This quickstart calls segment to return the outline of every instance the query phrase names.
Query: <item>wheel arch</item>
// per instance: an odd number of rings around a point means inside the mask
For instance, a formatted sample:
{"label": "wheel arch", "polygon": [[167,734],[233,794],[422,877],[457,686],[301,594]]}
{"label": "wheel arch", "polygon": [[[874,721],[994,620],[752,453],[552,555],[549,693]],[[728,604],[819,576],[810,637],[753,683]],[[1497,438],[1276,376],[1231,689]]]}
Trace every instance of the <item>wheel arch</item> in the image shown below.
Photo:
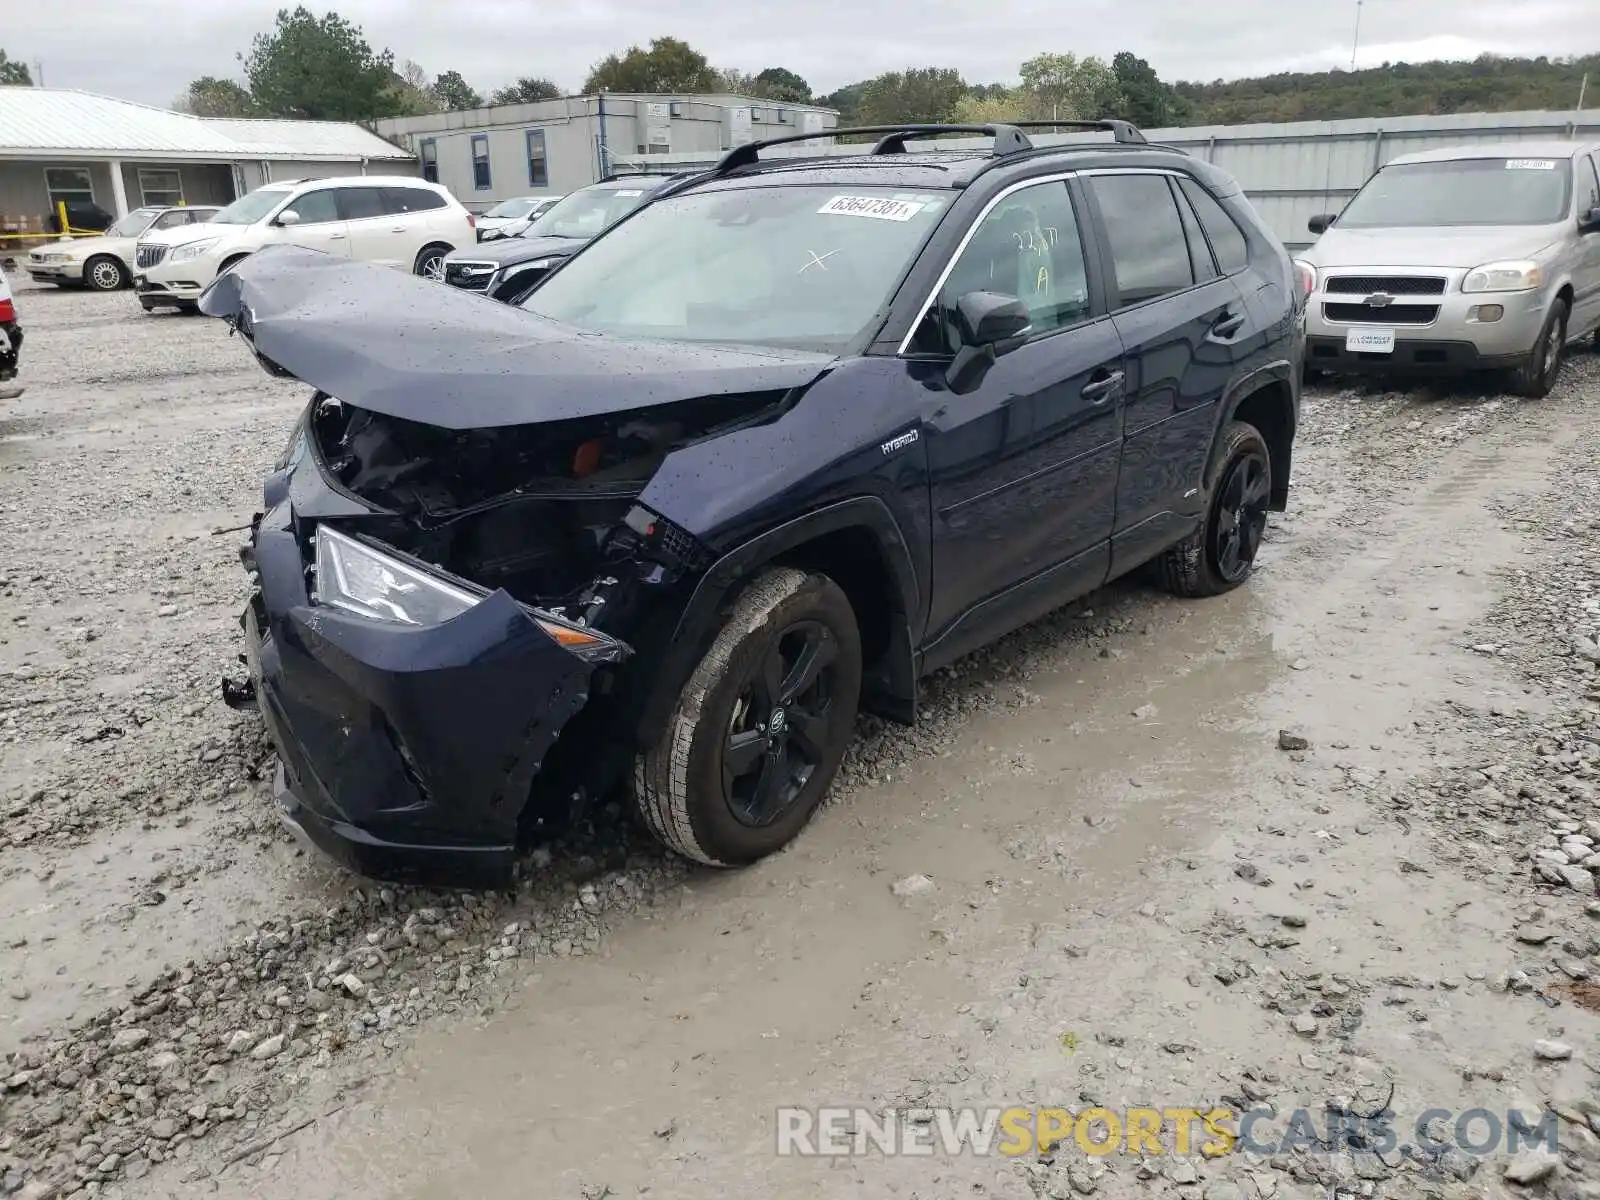
{"label": "wheel arch", "polygon": [[1215,449],[1229,423],[1237,420],[1251,424],[1259,431],[1267,445],[1271,470],[1271,510],[1281,512],[1287,508],[1293,442],[1297,431],[1299,413],[1298,384],[1293,365],[1286,360],[1267,365],[1241,379],[1224,398],[1208,457],[1204,482],[1208,493],[1214,481]]}
{"label": "wheel arch", "polygon": [[850,599],[863,640],[863,708],[904,723],[914,720],[917,688],[910,615],[920,611],[920,591],[908,546],[888,507],[877,497],[858,497],[833,504],[783,523],[723,554],[700,578],[680,617],[639,719],[640,744],[651,745],[661,733],[682,688],[717,633],[724,608],[746,582],[768,566],[793,566],[830,575]]}

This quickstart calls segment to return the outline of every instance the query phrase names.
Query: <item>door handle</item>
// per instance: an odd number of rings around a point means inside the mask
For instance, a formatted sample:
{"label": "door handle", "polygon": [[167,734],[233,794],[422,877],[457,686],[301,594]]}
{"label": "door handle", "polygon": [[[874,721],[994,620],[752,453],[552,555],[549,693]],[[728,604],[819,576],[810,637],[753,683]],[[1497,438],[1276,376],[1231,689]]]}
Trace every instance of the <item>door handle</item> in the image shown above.
{"label": "door handle", "polygon": [[1215,340],[1221,340],[1229,338],[1236,334],[1244,325],[1245,319],[1243,314],[1226,311],[1214,322],[1207,336]]}
{"label": "door handle", "polygon": [[391,232],[396,233],[401,233],[406,232],[406,226],[399,226],[391,227]]}
{"label": "door handle", "polygon": [[1126,375],[1122,370],[1106,371],[1102,370],[1081,389],[1081,396],[1096,405],[1102,404],[1121,388]]}
{"label": "door handle", "polygon": [[343,234],[334,233],[329,235],[330,240],[344,240],[347,236]]}

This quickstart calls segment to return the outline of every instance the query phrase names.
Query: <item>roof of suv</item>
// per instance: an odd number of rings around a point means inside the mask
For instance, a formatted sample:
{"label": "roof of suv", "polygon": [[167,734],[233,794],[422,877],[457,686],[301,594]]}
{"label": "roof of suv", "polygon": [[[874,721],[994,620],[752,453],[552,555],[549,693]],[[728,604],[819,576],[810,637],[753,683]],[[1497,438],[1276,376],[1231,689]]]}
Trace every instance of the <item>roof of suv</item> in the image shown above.
{"label": "roof of suv", "polygon": [[[844,128],[764,140],[732,149],[712,169],[686,180],[676,191],[721,186],[783,186],[840,184],[923,189],[963,188],[988,171],[1044,162],[1061,162],[1075,169],[1135,165],[1180,167],[1224,188],[1237,186],[1227,173],[1176,148],[1146,142],[1137,129],[1120,120],[1071,122],[1029,122],[981,126],[921,125]],[[771,146],[854,134],[879,135],[879,142],[856,155],[792,155],[763,159],[758,151]],[[1034,146],[1021,130],[1028,125],[1049,128],[1076,127],[1113,132],[1114,139]],[[906,149],[906,141],[927,141],[946,133],[994,137],[994,148]]]}
{"label": "roof of suv", "polygon": [[1490,143],[1478,145],[1459,145],[1396,156],[1384,165],[1406,165],[1418,163],[1453,161],[1484,158],[1532,158],[1555,159],[1570,158],[1594,148],[1594,143],[1559,140],[1531,140],[1511,143]]}

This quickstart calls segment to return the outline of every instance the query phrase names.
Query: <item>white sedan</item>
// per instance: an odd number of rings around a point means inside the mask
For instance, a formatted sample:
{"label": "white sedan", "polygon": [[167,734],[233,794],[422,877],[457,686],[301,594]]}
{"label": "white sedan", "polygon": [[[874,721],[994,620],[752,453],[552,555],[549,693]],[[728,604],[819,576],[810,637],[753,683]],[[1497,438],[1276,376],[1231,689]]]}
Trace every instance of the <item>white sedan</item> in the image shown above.
{"label": "white sedan", "polygon": [[137,239],[148,232],[173,229],[209,221],[221,206],[148,206],[133,210],[116,222],[100,236],[68,238],[31,250],[26,261],[26,269],[35,282],[108,291],[126,287],[132,280]]}

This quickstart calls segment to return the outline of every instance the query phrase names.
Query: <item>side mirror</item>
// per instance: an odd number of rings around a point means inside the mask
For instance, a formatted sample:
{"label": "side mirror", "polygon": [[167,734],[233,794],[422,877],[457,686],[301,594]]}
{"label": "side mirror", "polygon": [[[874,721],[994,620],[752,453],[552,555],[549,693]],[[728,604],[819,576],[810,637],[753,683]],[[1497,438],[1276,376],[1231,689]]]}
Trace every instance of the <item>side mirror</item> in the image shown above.
{"label": "side mirror", "polygon": [[1600,232],[1600,206],[1591,207],[1586,213],[1580,215],[1578,225],[1580,233],[1589,233]]}
{"label": "side mirror", "polygon": [[280,226],[285,227],[294,226],[300,222],[300,215],[297,211],[290,209],[286,209],[277,216],[274,223]]}
{"label": "side mirror", "polygon": [[995,292],[978,291],[964,294],[955,305],[954,320],[962,344],[946,373],[947,383],[953,392],[960,394],[971,391],[998,357],[1023,345],[1031,325],[1031,316],[1026,306],[1018,297]]}
{"label": "side mirror", "polygon": [[1307,225],[1308,231],[1316,235],[1321,235],[1333,224],[1337,214],[1321,214],[1311,218]]}

